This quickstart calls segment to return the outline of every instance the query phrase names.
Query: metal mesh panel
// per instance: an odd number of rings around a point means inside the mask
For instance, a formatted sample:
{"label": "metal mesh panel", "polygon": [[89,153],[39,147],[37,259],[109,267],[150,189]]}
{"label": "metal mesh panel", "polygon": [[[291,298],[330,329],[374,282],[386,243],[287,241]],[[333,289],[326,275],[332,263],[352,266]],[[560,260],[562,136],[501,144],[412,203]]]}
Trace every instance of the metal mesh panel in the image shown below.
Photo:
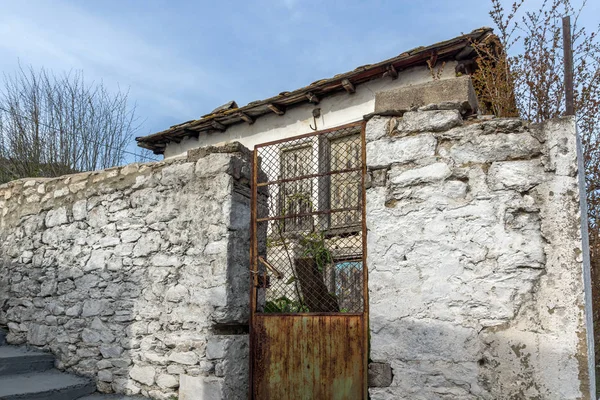
{"label": "metal mesh panel", "polygon": [[255,271],[258,289],[256,311],[267,313],[343,312],[358,313],[364,310],[363,231],[362,209],[363,205],[363,146],[360,125],[356,124],[338,129],[257,146],[258,172],[254,182],[258,200],[253,229],[266,237],[266,242],[256,249]]}

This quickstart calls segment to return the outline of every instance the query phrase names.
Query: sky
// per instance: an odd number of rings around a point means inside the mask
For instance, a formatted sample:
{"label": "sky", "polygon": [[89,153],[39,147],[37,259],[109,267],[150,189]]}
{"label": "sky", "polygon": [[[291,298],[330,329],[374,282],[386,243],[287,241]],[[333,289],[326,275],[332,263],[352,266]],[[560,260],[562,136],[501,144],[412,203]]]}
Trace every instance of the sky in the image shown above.
{"label": "sky", "polygon": [[[494,26],[488,14],[490,6],[489,0],[467,0],[460,2],[433,0],[419,2],[404,0],[387,1],[277,0],[217,1],[99,0],[95,1],[39,0],[0,0],[0,72],[13,75],[20,64],[38,69],[43,67],[59,74],[66,71],[82,70],[86,81],[102,82],[111,90],[128,91],[131,102],[136,104],[140,125],[136,137],[167,129],[171,125],[198,118],[230,100],[235,100],[239,106],[304,86],[312,82],[392,57],[412,48],[445,40],[484,26]],[[592,27],[600,23],[600,0],[590,0],[581,19],[584,25]],[[526,7],[535,8],[543,0],[526,0]],[[136,150],[133,139],[128,150]]]}

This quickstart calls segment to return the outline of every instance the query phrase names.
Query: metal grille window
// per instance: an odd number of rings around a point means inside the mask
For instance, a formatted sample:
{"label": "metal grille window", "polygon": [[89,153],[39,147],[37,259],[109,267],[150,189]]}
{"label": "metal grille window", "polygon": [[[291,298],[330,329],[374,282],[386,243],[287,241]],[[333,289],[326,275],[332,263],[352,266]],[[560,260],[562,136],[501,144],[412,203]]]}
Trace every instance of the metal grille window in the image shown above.
{"label": "metal grille window", "polygon": [[307,179],[295,179],[309,174],[309,162],[312,156],[312,148],[308,145],[294,148],[284,149],[281,155],[281,173],[283,182],[281,185],[280,205],[281,209],[280,213],[288,218],[283,220],[285,232],[289,232],[312,229],[313,218],[310,214],[312,210],[312,181]]}
{"label": "metal grille window", "polygon": [[330,223],[332,227],[350,227],[359,225],[361,220],[359,207],[361,194],[360,185],[360,171],[356,171],[361,162],[360,154],[361,148],[360,134],[354,134],[331,140],[330,149],[331,171],[355,170],[346,174],[337,174],[331,175],[330,197],[331,207],[334,210],[346,210],[344,211],[332,212]]}
{"label": "metal grille window", "polygon": [[257,312],[273,313],[338,312],[359,313],[363,311],[365,298],[363,258],[363,240],[365,227],[363,222],[364,166],[363,142],[360,123],[335,129],[257,146],[255,152],[257,166],[255,188],[258,201],[253,226],[254,232],[266,232],[265,248],[255,247],[254,273],[257,291],[255,306]]}

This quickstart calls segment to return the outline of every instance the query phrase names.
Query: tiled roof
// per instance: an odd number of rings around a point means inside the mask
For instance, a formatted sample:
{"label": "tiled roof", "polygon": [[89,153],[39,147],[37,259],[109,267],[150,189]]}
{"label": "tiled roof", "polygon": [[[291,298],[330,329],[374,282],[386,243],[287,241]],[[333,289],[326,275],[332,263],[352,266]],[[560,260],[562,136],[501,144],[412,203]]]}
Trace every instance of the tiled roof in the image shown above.
{"label": "tiled roof", "polygon": [[470,45],[473,42],[480,42],[493,34],[492,29],[483,27],[475,30],[470,33],[425,47],[419,47],[403,53],[395,57],[373,64],[361,66],[349,72],[336,75],[331,78],[319,80],[305,87],[289,92],[283,92],[276,96],[264,100],[254,101],[242,107],[238,107],[235,100],[219,107],[209,114],[203,115],[200,119],[192,120],[172,126],[166,130],[146,136],[136,138],[138,146],[152,150],[156,154],[162,154],[168,142],[179,142],[186,137],[197,137],[204,132],[225,131],[229,125],[241,123],[252,123],[263,115],[275,113],[282,116],[288,108],[307,102],[318,103],[321,99],[344,90],[353,94],[355,86],[368,81],[388,76],[394,80],[400,71],[407,68],[425,63],[429,60],[434,62],[453,59],[458,61],[471,60],[476,56]]}

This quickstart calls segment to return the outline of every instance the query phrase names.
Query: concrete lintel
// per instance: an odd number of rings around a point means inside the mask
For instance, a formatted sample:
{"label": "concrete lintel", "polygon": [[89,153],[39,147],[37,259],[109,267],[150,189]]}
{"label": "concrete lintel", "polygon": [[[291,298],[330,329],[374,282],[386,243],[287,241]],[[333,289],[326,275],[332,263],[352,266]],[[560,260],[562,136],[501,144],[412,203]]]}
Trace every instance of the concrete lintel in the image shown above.
{"label": "concrete lintel", "polygon": [[375,97],[375,113],[389,112],[392,110],[407,110],[435,104],[445,104],[443,105],[456,104],[462,113],[475,112],[478,108],[478,101],[469,75],[456,78],[437,80],[421,84],[402,87],[393,90],[378,92]]}

